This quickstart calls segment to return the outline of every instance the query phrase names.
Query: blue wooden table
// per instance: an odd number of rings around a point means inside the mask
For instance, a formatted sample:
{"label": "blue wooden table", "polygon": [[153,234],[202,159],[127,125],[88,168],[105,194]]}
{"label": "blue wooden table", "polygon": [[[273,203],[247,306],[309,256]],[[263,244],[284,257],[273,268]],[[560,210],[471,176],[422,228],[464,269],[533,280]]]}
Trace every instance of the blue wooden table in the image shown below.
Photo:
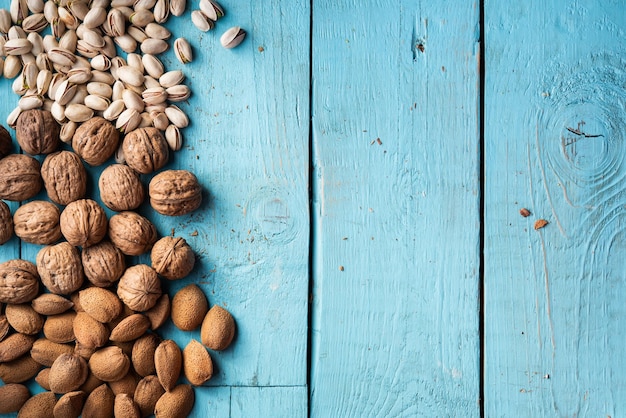
{"label": "blue wooden table", "polygon": [[[485,1],[343,0],[222,1],[227,13],[213,32],[201,33],[190,24],[189,12],[167,23],[175,37],[187,37],[194,49],[194,61],[183,67],[170,50],[162,56],[167,68],[182,68],[194,95],[181,105],[192,121],[184,132],[184,145],[167,166],[194,171],[205,189],[204,205],[195,213],[177,218],[163,217],[144,205],[139,211],[154,221],[160,235],[184,236],[199,257],[191,278],[169,284],[170,294],[191,282],[201,285],[212,304],[226,306],[237,320],[237,336],[231,348],[214,354],[217,375],[196,391],[195,416],[238,417],[439,417],[599,417],[626,416],[624,265],[626,241],[626,5],[620,0],[585,2],[570,0]],[[12,240],[0,248],[0,261],[20,257],[33,260],[40,247]],[[234,24],[248,29],[248,38],[235,50],[220,47],[219,34]],[[9,80],[1,79],[0,122],[18,102]],[[169,322],[160,333],[183,346],[199,333],[181,333]],[[100,169],[89,170],[93,194]],[[548,220],[546,227],[535,230],[535,220]]]}

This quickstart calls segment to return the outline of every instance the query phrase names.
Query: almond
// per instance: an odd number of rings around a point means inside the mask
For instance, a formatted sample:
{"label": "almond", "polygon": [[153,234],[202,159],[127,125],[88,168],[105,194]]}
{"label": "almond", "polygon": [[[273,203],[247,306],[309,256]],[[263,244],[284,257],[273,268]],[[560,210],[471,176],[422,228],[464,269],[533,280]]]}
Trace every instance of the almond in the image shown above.
{"label": "almond", "polygon": [[61,354],[55,361],[51,367],[49,375],[49,383],[51,391],[55,393],[62,394],[77,390],[83,384],[87,378],[88,374],[87,364],[83,358],[75,354]]}
{"label": "almond", "polygon": [[148,376],[156,373],[154,358],[156,348],[157,348],[161,341],[159,337],[155,334],[147,334],[136,340],[133,346],[131,358],[134,369],[141,376]]}
{"label": "almond", "polygon": [[145,312],[145,314],[150,320],[151,324],[150,329],[155,330],[162,326],[170,316],[171,308],[170,300],[168,294],[164,293],[157,301],[155,305],[152,308]]}
{"label": "almond", "polygon": [[106,382],[116,381],[122,378],[127,374],[130,367],[130,360],[122,351],[119,347],[113,346],[109,346],[101,349],[95,352],[91,357],[89,361],[89,366],[93,374],[99,379]]}
{"label": "almond", "polygon": [[123,342],[133,341],[143,335],[148,329],[150,325],[149,319],[144,315],[137,313],[124,318],[111,332],[110,341]]}
{"label": "almond", "polygon": [[31,302],[33,309],[37,312],[42,315],[53,315],[62,313],[72,308],[73,304],[70,300],[62,296],[50,293],[46,293],[41,295],[36,298]]}
{"label": "almond", "polygon": [[116,396],[123,393],[127,394],[131,396],[133,395],[135,391],[140,378],[131,368],[128,373],[121,379],[111,382],[107,383],[111,389]]}
{"label": "almond", "polygon": [[17,416],[18,418],[37,417],[53,417],[53,411],[57,400],[55,394],[51,392],[43,392],[33,396],[24,403]]}
{"label": "almond", "polygon": [[32,359],[31,355],[25,355],[13,361],[4,363],[0,363],[0,378],[5,384],[12,383],[22,383],[33,377],[37,374],[41,367],[39,363]]}
{"label": "almond", "polygon": [[192,385],[197,386],[201,385],[212,377],[213,373],[213,364],[209,353],[203,345],[197,341],[192,339],[188,344],[183,351],[183,363],[184,373],[187,379]]}
{"label": "almond", "polygon": [[89,371],[88,376],[86,380],[80,388],[80,390],[88,394],[89,394],[94,391],[97,387],[101,386],[104,382],[99,379],[93,375],[89,369]]}
{"label": "almond", "polygon": [[119,299],[116,294],[106,289],[97,287],[90,287],[79,292],[80,305],[87,313],[100,322],[105,323],[112,321],[122,313],[122,303]]}
{"label": "almond", "polygon": [[220,351],[225,349],[229,346],[233,339],[235,334],[235,323],[231,314],[225,309],[215,304],[207,313],[203,321],[201,329],[201,340],[204,345],[210,349]]}
{"label": "almond", "polygon": [[180,374],[182,366],[182,354],[180,349],[173,340],[165,340],[160,343],[155,352],[155,363],[156,373],[161,384],[167,392],[168,391],[172,390],[175,386]]}
{"label": "almond", "polygon": [[30,353],[33,359],[40,364],[47,367],[51,366],[59,355],[66,353],[72,353],[74,349],[71,345],[56,343],[44,338],[40,338],[34,342],[33,346]]}
{"label": "almond", "polygon": [[165,392],[156,375],[149,375],[140,380],[134,393],[134,399],[140,409],[142,416],[146,417],[152,415],[154,412],[155,407],[158,400]]}
{"label": "almond", "polygon": [[43,332],[44,336],[49,340],[58,343],[64,343],[73,342],[75,338],[73,330],[73,322],[77,312],[72,311],[68,311],[61,314],[48,316],[44,323]]}
{"label": "almond", "polygon": [[35,381],[43,388],[47,391],[50,391],[49,378],[50,368],[43,368],[35,377]]}
{"label": "almond", "polygon": [[92,317],[92,316],[85,312],[77,313],[73,323],[73,330],[77,343],[84,347],[93,348],[103,347],[107,342],[110,334],[109,329],[103,324]]}
{"label": "almond", "polygon": [[58,400],[53,410],[54,418],[77,418],[80,416],[86,397],[86,393],[82,391],[73,391],[65,394]]}
{"label": "almond", "polygon": [[25,385],[14,383],[13,383],[0,386],[0,414],[5,414],[15,412],[17,412],[30,397],[29,389]]}
{"label": "almond", "polygon": [[180,329],[184,331],[190,331],[199,327],[202,323],[209,309],[209,305],[206,297],[200,287],[194,284],[190,284],[177,292],[173,298],[171,304],[171,318],[174,324]]}
{"label": "almond", "polygon": [[29,352],[32,347],[36,337],[19,333],[15,333],[10,335],[0,342],[0,362],[8,362],[16,359]]}
{"label": "almond", "polygon": [[163,394],[156,403],[155,410],[155,414],[156,418],[184,418],[188,416],[193,408],[195,399],[193,390],[190,385],[180,384],[170,391]]}
{"label": "almond", "polygon": [[135,402],[134,402],[132,397],[127,394],[123,393],[116,396],[114,403],[114,417],[135,418],[141,418],[142,416],[139,408]]}
{"label": "almond", "polygon": [[32,308],[31,304],[7,304],[5,311],[6,318],[10,325],[18,332],[23,334],[32,335],[38,334],[42,330],[44,322],[44,318]]}
{"label": "almond", "polygon": [[114,402],[115,396],[111,390],[105,383],[93,390],[86,399],[82,412],[82,417],[99,418],[108,418],[113,417],[114,411]]}

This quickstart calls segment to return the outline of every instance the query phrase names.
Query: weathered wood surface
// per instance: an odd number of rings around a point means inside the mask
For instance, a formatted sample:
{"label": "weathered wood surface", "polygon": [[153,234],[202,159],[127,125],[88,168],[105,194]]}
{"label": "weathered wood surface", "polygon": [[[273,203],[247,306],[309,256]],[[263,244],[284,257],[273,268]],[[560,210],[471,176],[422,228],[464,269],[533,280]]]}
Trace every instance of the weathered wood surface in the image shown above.
{"label": "weathered wood surface", "polygon": [[[227,13],[212,32],[202,33],[191,25],[190,14],[198,5],[189,3],[183,17],[171,17],[167,25],[176,37],[186,37],[194,48],[194,62],[182,67],[171,50],[162,56],[167,69],[182,68],[193,93],[188,102],[180,105],[191,118],[191,126],[184,130],[184,148],[171,158],[168,168],[189,169],[197,175],[204,188],[204,204],[194,214],[177,218],[160,216],[146,205],[140,211],[154,221],[160,235],[174,234],[185,238],[197,253],[197,266],[190,278],[168,284],[170,294],[190,283],[198,283],[207,294],[210,303],[224,306],[232,312],[238,326],[236,339],[230,349],[213,354],[216,374],[206,387],[196,389],[196,416],[245,416],[277,416],[273,411],[284,407],[283,416],[306,416],[309,223],[308,203],[309,143],[309,32],[310,13],[309,1],[276,1],[258,2],[222,2]],[[227,28],[238,24],[250,32],[245,42],[233,51],[220,47],[219,37]],[[9,81],[1,79],[0,121],[5,124],[6,117],[17,102]],[[174,338],[182,348],[192,338],[199,339],[199,331],[181,333],[170,323],[159,333],[166,338]],[[15,241],[0,247],[1,260],[18,257],[19,244]],[[24,245],[21,256],[33,261],[40,246]],[[92,186],[96,184],[101,168],[90,169]],[[98,196],[97,191],[92,187],[91,196]],[[135,261],[149,262],[147,256]],[[277,400],[287,400],[284,406]]]}
{"label": "weathered wood surface", "polygon": [[479,416],[479,126],[479,10],[476,2],[354,1],[314,1],[313,6],[313,194],[313,297],[311,381],[311,415],[316,417]]}
{"label": "weathered wood surface", "polygon": [[[485,202],[485,416],[572,417],[617,417],[626,415],[626,387],[623,375],[626,331],[624,295],[625,212],[626,196],[624,191],[626,104],[626,15],[623,1],[576,2],[551,0],[516,2],[485,1],[486,78],[485,108],[485,163],[486,167]],[[543,218],[550,222],[544,229],[534,230],[534,221]],[[525,219],[517,212],[526,206],[533,214]]]}

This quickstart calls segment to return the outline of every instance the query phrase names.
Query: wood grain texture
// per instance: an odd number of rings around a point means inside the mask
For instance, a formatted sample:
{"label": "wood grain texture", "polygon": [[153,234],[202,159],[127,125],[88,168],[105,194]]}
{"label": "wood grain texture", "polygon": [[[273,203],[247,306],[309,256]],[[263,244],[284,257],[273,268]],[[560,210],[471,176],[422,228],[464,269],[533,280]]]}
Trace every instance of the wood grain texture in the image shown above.
{"label": "wood grain texture", "polygon": [[313,5],[313,115],[314,211],[313,306],[311,380],[311,415],[316,417],[337,416],[478,416],[479,377],[478,292],[479,241],[478,124],[478,4],[473,2],[357,1],[316,1]]}
{"label": "wood grain texture", "polygon": [[[622,1],[581,2],[548,0],[509,3],[488,0],[485,9],[486,56],[485,131],[486,150],[485,219],[485,416],[617,417],[626,415],[626,382],[623,376],[626,331],[624,295],[624,252],[626,248],[625,138],[626,116],[625,15]],[[534,230],[534,221],[543,218],[550,222],[544,229]],[[517,211],[526,206],[533,214],[525,219]]]}
{"label": "wood grain texture", "polygon": [[[216,374],[206,387],[196,389],[198,411],[212,411],[208,416],[222,416],[230,410],[231,396],[229,386],[278,386],[301,387],[306,393],[307,361],[309,218],[308,208],[309,138],[309,36],[308,29],[310,17],[309,1],[271,1],[263,2],[220,1],[227,13],[210,33],[199,32],[191,23],[190,12],[198,6],[189,2],[183,17],[171,17],[167,24],[174,38],[186,37],[194,48],[194,62],[182,67],[171,50],[161,56],[167,69],[183,69],[193,96],[179,106],[189,115],[191,125],[183,130],[184,146],[170,160],[167,168],[189,169],[196,174],[204,188],[203,203],[199,210],[190,215],[174,218],[159,215],[145,204],[139,210],[156,224],[160,236],[173,234],[187,239],[197,255],[196,267],[190,278],[164,284],[170,295],[191,282],[200,285],[207,295],[210,303],[225,306],[233,315],[237,325],[237,334],[232,346],[223,352],[212,352]],[[249,31],[246,40],[235,50],[221,48],[219,37],[225,30],[237,24]],[[0,120],[4,123],[9,112],[17,104],[17,97],[10,91],[11,81],[1,79]],[[199,339],[199,330],[185,333],[177,330],[170,322],[158,332],[165,338],[172,338],[183,348],[191,338]],[[291,388],[284,396],[297,392],[291,403],[299,411],[306,410],[307,398]],[[17,242],[0,247],[1,259],[16,257],[19,253]],[[90,169],[91,196],[99,198],[95,187],[101,168]],[[23,257],[33,261],[40,246],[23,245]],[[258,409],[249,410],[246,402],[239,402],[238,412],[247,416],[257,415]],[[148,256],[140,256],[133,262],[149,262]],[[152,176],[142,176],[145,185]],[[256,403],[271,405],[261,399]],[[272,411],[262,411],[268,417]]]}
{"label": "wood grain texture", "polygon": [[307,417],[307,387],[232,387],[232,401],[231,405],[230,416],[234,418],[245,418],[253,416],[269,416],[277,418],[303,418]]}

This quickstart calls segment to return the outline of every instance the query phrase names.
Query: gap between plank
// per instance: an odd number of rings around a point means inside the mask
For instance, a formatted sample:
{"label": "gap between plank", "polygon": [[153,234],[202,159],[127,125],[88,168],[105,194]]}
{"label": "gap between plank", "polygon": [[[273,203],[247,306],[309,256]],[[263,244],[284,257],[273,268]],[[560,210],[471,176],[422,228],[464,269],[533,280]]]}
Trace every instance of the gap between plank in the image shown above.
{"label": "gap between plank", "polygon": [[315,226],[316,222],[314,203],[316,183],[314,179],[314,157],[313,130],[313,5],[314,1],[310,0],[309,13],[309,118],[308,157],[309,167],[308,172],[309,188],[309,248],[308,271],[308,300],[307,345],[307,367],[306,376],[307,398],[307,417],[311,417],[312,356],[313,330],[313,301],[314,279],[314,246],[316,235],[316,231]]}
{"label": "gap between plank", "polygon": [[484,12],[485,0],[479,0],[479,122],[479,181],[480,187],[479,196],[479,276],[479,322],[478,326],[479,330],[479,409],[480,417],[484,418],[485,414],[485,401],[484,397],[485,391],[485,294],[484,290],[485,276],[485,260],[484,256],[485,244],[485,133],[485,81],[486,77],[485,60],[485,19]]}

